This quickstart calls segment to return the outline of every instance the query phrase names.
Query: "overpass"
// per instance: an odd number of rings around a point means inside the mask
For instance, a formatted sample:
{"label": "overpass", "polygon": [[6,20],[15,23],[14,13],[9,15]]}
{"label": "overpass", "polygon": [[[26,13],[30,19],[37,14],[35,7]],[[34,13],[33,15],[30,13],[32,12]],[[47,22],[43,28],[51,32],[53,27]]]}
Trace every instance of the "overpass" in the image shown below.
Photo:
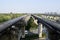
{"label": "overpass", "polygon": [[37,22],[40,30],[38,31],[40,31],[39,33],[40,37],[42,34],[41,30],[42,32],[42,26],[41,28],[42,25],[46,27],[49,33],[49,36],[51,40],[59,40],[60,38],[60,24],[46,19],[44,18],[40,18],[39,16],[33,15],[32,15],[34,18],[38,20],[38,22]]}

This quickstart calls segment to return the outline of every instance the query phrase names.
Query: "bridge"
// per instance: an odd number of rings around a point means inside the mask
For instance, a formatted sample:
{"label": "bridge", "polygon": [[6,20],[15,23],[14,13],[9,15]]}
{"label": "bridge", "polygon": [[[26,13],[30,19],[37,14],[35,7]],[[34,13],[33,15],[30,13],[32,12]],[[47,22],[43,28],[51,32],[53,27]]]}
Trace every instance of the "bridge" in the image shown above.
{"label": "bridge", "polygon": [[[37,20],[38,26],[39,28],[38,28],[38,34],[39,34],[39,37],[42,37],[42,28],[44,26],[47,28],[48,31],[48,33],[50,40],[59,40],[60,39],[60,24],[58,23],[51,21],[44,18],[41,18],[41,17],[35,15],[26,15],[4,22],[3,24],[0,25],[0,38],[2,40],[2,36],[4,36],[5,35],[5,36],[7,35],[9,36],[9,40],[11,40],[12,37],[11,35],[13,35],[13,34],[16,35],[18,38],[15,37],[14,35],[14,38],[15,40],[17,39],[17,40],[21,40],[21,36],[22,38],[25,38],[25,27],[27,25],[28,20],[30,19],[30,17],[32,17]],[[6,35],[5,34],[6,34]]]}

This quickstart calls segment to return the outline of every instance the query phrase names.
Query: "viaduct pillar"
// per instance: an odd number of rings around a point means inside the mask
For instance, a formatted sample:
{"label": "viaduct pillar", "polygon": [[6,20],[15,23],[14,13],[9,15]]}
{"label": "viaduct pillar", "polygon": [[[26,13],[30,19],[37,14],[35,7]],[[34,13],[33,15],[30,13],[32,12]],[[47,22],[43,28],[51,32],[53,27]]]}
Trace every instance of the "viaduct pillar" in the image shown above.
{"label": "viaduct pillar", "polygon": [[43,26],[40,22],[38,25],[38,31],[39,37],[42,37],[42,26]]}

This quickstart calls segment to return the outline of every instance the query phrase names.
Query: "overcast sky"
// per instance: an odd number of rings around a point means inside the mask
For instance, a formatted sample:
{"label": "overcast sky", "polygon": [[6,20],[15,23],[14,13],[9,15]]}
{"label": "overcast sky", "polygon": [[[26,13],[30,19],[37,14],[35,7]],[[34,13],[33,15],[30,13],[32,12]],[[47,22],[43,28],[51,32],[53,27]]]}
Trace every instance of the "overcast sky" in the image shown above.
{"label": "overcast sky", "polygon": [[18,12],[27,13],[25,12],[30,13],[34,13],[47,12],[60,12],[60,0],[0,0],[0,12]]}

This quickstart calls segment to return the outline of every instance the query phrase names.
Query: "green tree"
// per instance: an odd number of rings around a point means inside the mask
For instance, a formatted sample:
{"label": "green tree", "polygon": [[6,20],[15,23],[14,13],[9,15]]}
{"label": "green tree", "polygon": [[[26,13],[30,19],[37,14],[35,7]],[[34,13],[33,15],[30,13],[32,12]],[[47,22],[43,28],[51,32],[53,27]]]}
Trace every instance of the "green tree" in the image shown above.
{"label": "green tree", "polygon": [[31,16],[26,27],[26,30],[30,30],[28,29],[33,28],[35,27],[36,29],[37,26],[34,22],[34,20]]}

